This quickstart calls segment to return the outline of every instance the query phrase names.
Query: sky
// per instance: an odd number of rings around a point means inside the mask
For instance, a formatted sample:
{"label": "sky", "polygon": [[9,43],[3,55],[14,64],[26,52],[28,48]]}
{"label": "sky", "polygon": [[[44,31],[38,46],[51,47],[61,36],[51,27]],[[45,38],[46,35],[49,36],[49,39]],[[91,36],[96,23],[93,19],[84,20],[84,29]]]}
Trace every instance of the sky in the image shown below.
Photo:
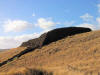
{"label": "sky", "polygon": [[21,45],[21,43],[30,39],[36,38],[40,36],[43,33],[48,31],[52,29],[63,27],[68,27],[72,26],[81,27],[88,27],[92,29],[93,30],[99,30],[100,28],[100,0],[0,0],[0,49],[4,49],[15,48]]}

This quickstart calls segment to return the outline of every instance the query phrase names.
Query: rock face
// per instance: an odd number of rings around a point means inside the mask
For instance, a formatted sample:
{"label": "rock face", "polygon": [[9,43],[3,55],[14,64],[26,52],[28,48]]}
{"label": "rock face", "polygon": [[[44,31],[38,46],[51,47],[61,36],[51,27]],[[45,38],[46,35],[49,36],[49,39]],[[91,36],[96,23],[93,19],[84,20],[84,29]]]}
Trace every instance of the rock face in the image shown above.
{"label": "rock face", "polygon": [[36,48],[39,48],[52,42],[54,42],[68,36],[71,36],[77,34],[86,32],[90,32],[92,30],[90,28],[76,27],[68,27],[64,28],[61,28],[55,29],[41,35],[39,38],[33,39],[23,43],[22,44],[21,46],[25,47],[34,48],[32,49]]}
{"label": "rock face", "polygon": [[23,47],[34,48],[38,48],[42,46],[45,39],[47,35],[47,33],[42,34],[39,38],[32,39],[26,42],[23,42],[21,46]]}

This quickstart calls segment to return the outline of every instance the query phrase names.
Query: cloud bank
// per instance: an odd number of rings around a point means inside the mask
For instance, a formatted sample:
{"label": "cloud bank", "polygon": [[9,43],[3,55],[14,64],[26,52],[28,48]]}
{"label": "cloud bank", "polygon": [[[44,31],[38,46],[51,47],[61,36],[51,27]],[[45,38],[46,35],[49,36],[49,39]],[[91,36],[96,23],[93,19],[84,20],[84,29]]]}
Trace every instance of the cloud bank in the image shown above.
{"label": "cloud bank", "polygon": [[19,36],[11,37],[10,36],[6,37],[0,37],[0,49],[6,49],[15,48],[21,45],[22,42],[35,38],[39,37],[41,35],[39,34],[36,33],[32,34],[27,34]]}
{"label": "cloud bank", "polygon": [[88,13],[87,13],[82,16],[79,17],[82,19],[84,19],[82,20],[87,22],[93,20],[93,16],[92,16]]}
{"label": "cloud bank", "polygon": [[20,20],[8,20],[4,22],[4,26],[3,27],[5,32],[19,32],[32,27],[32,24],[26,21]]}
{"label": "cloud bank", "polygon": [[46,30],[51,28],[57,25],[58,24],[60,23],[53,22],[49,17],[48,19],[44,18],[39,18],[36,24],[36,26],[40,26],[39,27]]}

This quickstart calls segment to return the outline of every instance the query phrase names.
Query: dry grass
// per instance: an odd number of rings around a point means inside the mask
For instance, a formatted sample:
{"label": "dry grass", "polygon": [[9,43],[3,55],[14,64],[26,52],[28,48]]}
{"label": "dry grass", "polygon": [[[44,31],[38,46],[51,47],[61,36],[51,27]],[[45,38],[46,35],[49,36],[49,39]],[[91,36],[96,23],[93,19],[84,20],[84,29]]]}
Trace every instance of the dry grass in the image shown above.
{"label": "dry grass", "polygon": [[[1,67],[0,68],[0,72],[6,72],[10,69],[12,68],[25,67],[31,67],[29,66],[40,67],[46,69],[47,71],[51,71],[55,74],[53,75],[91,75],[91,72],[94,75],[100,75],[100,44],[100,31],[94,31],[92,32],[84,33],[73,36],[69,36],[69,37],[63,39],[56,42],[54,42],[48,45],[43,47],[40,49],[36,49],[36,50],[26,54],[22,56],[18,59],[16,59],[13,61]],[[9,58],[10,57],[13,55],[14,52],[12,52],[14,50],[11,50],[12,55],[10,53],[10,49],[7,56],[3,55],[4,53],[0,53],[0,60],[5,57]],[[19,53],[20,48],[17,49],[16,47],[15,54]],[[22,49],[20,50],[24,50],[24,48],[21,48]],[[5,53],[6,55],[7,53],[7,52]],[[70,64],[70,69],[69,67]],[[18,52],[16,52],[17,50]]]}
{"label": "dry grass", "polygon": [[17,47],[19,48],[15,48],[8,50],[0,52],[0,62],[2,62],[10,58],[19,53],[25,49],[27,48],[23,47]]}
{"label": "dry grass", "polygon": [[4,71],[4,73],[0,73],[0,75],[53,75],[53,73],[51,72],[47,72],[43,70],[39,69],[29,68],[22,67],[24,68],[14,68],[9,71],[5,73]]}

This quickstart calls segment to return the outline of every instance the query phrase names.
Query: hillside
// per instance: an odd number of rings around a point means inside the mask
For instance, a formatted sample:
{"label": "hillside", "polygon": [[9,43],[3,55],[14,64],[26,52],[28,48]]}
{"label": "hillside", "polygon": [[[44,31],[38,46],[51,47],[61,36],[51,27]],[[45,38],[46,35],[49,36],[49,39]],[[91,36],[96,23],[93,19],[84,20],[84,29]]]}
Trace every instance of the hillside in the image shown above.
{"label": "hillside", "polygon": [[[36,49],[33,51],[23,55],[19,58],[17,58],[10,62],[0,67],[0,72],[6,72],[13,68],[28,67],[37,68],[41,68],[45,70],[50,71],[54,74],[52,75],[99,75],[100,73],[100,31],[93,31],[91,32],[83,33],[71,36],[69,36],[55,42],[53,42],[40,48],[41,49]],[[25,50],[27,48],[25,47],[20,47],[18,48],[17,48],[9,50],[2,52],[0,52],[0,62],[2,62],[8,59],[17,54],[21,51]]]}
{"label": "hillside", "polygon": [[0,49],[0,53],[2,51],[8,50],[9,49]]}

